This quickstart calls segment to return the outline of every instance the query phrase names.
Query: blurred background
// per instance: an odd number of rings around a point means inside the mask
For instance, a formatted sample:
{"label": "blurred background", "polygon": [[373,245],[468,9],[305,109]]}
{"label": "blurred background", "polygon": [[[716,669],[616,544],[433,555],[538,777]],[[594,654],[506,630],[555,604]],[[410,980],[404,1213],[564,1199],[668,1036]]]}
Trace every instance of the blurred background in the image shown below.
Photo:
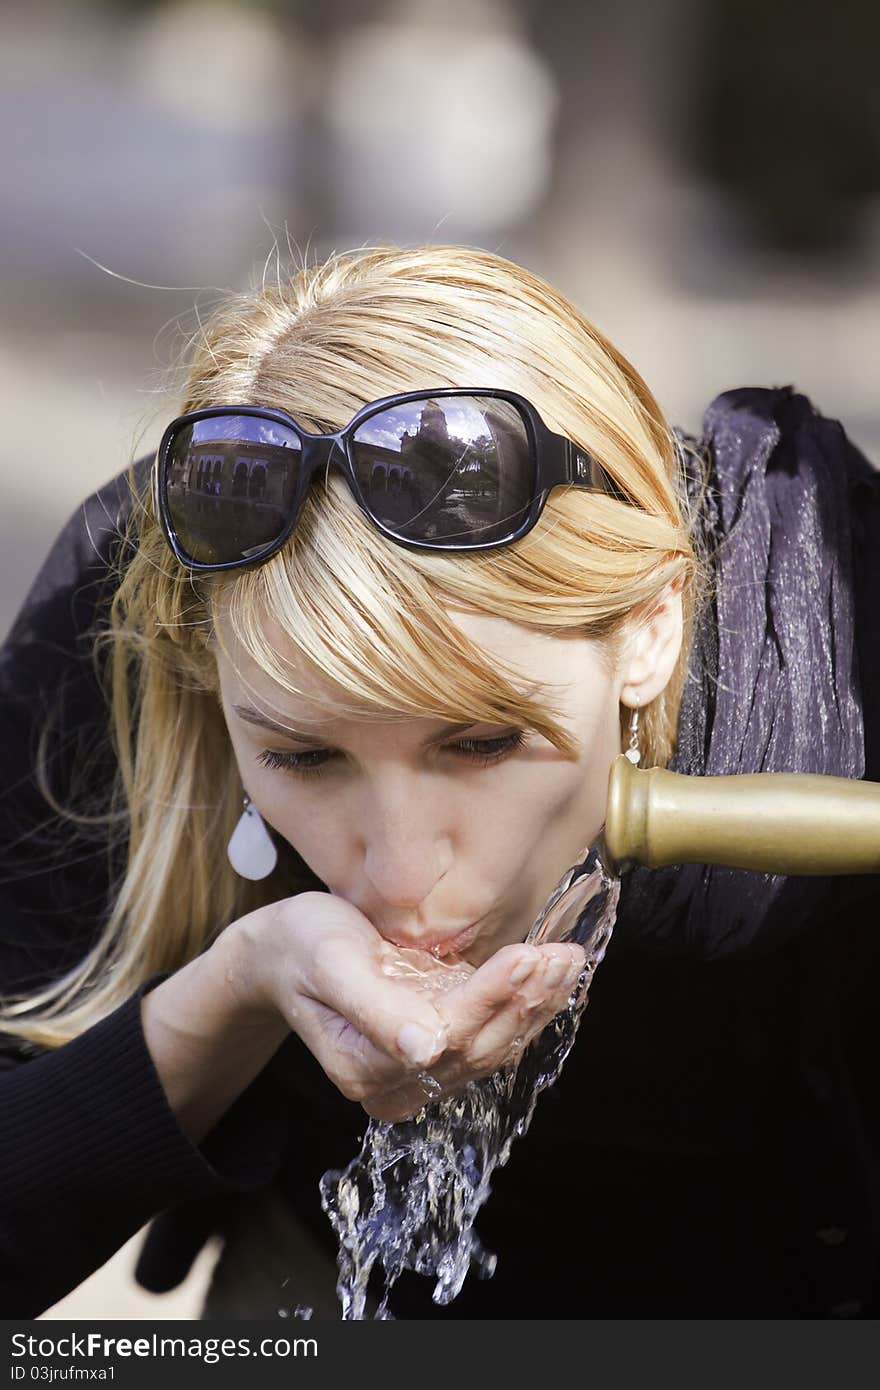
{"label": "blurred background", "polygon": [[[276,247],[316,257],[367,242],[465,242],[489,248],[544,275],[577,303],[638,367],[673,422],[697,433],[709,400],[734,386],[794,384],[880,465],[880,83],[880,7],[865,0],[802,0],[796,8],[751,0],[418,0],[63,0],[4,0],[0,29],[0,379],[16,424],[0,446],[0,627],[5,632],[60,525],[87,493],[153,447],[177,405],[180,355],[213,303],[276,269]],[[45,1317],[194,1317],[217,1248],[206,1248],[185,1287],[159,1299],[137,1289],[129,1278],[140,1236]]]}

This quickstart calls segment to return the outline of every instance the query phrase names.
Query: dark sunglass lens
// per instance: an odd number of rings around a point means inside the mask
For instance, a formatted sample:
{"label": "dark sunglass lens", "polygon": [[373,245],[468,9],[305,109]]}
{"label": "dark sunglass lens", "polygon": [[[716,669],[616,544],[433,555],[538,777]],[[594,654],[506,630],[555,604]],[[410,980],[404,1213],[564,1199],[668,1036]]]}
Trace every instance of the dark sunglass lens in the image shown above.
{"label": "dark sunglass lens", "polygon": [[506,539],[519,528],[529,510],[535,487],[535,467],[526,424],[515,404],[496,398],[463,395],[416,400],[391,407],[368,418],[357,430],[351,443],[355,472],[364,501],[377,520],[403,539],[461,544],[483,544]]}
{"label": "dark sunglass lens", "polygon": [[264,418],[231,414],[211,417],[183,426],[173,437],[166,458],[167,510],[181,550],[195,563],[216,564],[246,561],[269,547],[285,530],[297,492],[300,440],[289,427]]}

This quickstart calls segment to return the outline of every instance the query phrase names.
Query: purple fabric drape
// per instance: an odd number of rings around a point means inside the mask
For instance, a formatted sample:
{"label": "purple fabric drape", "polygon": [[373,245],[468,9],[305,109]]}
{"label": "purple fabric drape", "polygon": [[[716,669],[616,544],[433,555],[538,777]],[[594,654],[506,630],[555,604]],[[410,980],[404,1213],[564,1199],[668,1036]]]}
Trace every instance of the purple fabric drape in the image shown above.
{"label": "purple fabric drape", "polygon": [[[704,608],[692,645],[671,770],[696,775],[799,771],[857,778],[864,775],[864,738],[855,645],[849,488],[874,470],[847,438],[839,423],[818,415],[807,398],[787,388],[741,388],[720,394],[707,408],[699,450],[708,466],[708,487],[697,509],[694,534],[714,573],[713,595]],[[691,863],[653,871],[637,865],[624,875],[616,933],[624,944],[708,958],[743,951],[768,949],[797,932],[817,897],[817,881]],[[701,467],[684,448],[687,493],[696,500],[702,488]]]}

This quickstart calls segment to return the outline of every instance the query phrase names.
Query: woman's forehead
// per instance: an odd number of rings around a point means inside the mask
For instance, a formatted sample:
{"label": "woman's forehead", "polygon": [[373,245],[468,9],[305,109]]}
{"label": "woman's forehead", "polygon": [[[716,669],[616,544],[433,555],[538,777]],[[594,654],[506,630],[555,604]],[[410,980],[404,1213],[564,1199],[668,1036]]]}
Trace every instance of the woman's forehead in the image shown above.
{"label": "woman's forehead", "polygon": [[250,703],[268,711],[284,709],[303,720],[342,717],[344,710],[351,716],[371,709],[365,704],[360,708],[354,697],[309,661],[278,623],[267,617],[260,622],[261,636],[270,652],[280,676],[273,676],[255,657],[244,642],[226,624],[215,652],[221,678],[228,687],[251,696]]}
{"label": "woman's forehead", "polygon": [[[267,672],[226,624],[217,653],[218,665],[227,682],[250,694],[251,702],[267,710],[281,710],[298,720],[311,721],[374,719],[381,713],[372,702],[362,702],[307,659],[277,621],[267,614],[261,622],[261,633],[284,677],[280,681]],[[557,635],[537,631],[499,616],[449,607],[445,612],[468,640],[528,699],[540,691],[565,697],[566,692],[578,692],[597,675],[605,675],[597,642],[584,637],[574,638],[570,632]]]}
{"label": "woman's forehead", "polygon": [[[531,676],[533,663],[551,661],[550,652],[568,638],[568,634],[555,635],[535,630],[500,616],[444,605],[444,612],[463,635],[462,652],[468,641],[512,675],[521,668]],[[330,683],[308,660],[279,622],[267,613],[262,616],[259,624],[262,637],[281,663],[295,674],[313,682],[322,694],[329,693]],[[240,660],[255,664],[246,650],[245,644],[238,639],[227,621],[222,623],[222,646],[237,666]]]}

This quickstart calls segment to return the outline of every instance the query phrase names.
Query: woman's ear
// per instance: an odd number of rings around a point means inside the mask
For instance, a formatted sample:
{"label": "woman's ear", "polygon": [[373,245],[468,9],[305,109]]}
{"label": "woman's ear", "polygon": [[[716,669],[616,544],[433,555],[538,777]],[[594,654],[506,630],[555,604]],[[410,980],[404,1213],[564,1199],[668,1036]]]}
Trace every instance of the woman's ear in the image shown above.
{"label": "woman's ear", "polygon": [[619,701],[627,706],[643,708],[658,696],[670,680],[680,653],[683,634],[682,579],[677,578],[669,583],[656,598],[651,600],[632,615],[627,624],[629,630],[622,644],[618,669]]}

